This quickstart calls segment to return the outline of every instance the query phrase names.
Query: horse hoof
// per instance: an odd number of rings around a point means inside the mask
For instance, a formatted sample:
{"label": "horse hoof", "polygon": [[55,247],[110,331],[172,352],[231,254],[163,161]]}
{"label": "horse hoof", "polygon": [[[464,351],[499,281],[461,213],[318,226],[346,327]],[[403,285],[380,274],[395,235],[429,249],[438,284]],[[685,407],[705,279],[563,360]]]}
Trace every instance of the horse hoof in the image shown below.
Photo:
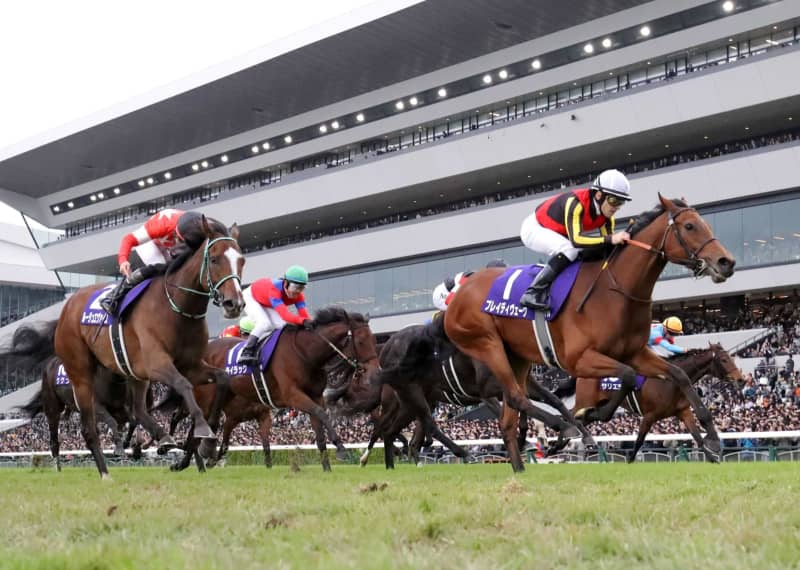
{"label": "horse hoof", "polygon": [[212,459],[215,457],[216,447],[216,440],[206,439],[201,444],[198,449],[198,453],[205,459]]}
{"label": "horse hoof", "polygon": [[587,408],[582,408],[574,413],[574,418],[577,420],[583,421],[586,417],[587,414],[595,409],[594,407],[585,407]]}
{"label": "horse hoof", "polygon": [[337,449],[337,450],[335,455],[337,460],[342,461],[349,461],[350,457],[350,452],[346,449]]}
{"label": "horse hoof", "polygon": [[113,480],[109,473],[101,473],[101,481],[108,482],[113,482]]}

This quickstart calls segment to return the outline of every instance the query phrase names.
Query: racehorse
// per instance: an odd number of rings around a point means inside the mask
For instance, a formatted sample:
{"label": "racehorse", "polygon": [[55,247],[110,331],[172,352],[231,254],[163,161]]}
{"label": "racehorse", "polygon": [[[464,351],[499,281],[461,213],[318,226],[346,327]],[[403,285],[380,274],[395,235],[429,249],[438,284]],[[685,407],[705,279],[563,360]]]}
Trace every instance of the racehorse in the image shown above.
{"label": "racehorse", "polygon": [[[735,261],[729,251],[714,237],[711,229],[698,212],[681,200],[670,200],[659,195],[660,204],[652,210],[641,214],[630,227],[631,240],[625,245],[615,247],[605,260],[582,261],[576,280],[561,310],[549,324],[555,355],[559,366],[575,377],[620,377],[623,386],[604,406],[587,412],[584,421],[607,419],[634,388],[636,372],[649,377],[667,377],[681,388],[707,433],[704,447],[715,453],[721,448],[711,415],[693,389],[689,379],[679,367],[659,357],[647,347],[652,311],[652,290],[668,261],[690,268],[696,277],[707,275],[715,282],[723,282],[734,273]],[[445,329],[448,337],[462,352],[486,364],[503,386],[505,406],[500,428],[515,471],[525,470],[515,439],[520,410],[532,415],[535,406],[527,400],[524,388],[531,362],[544,363],[545,359],[527,320],[494,316],[483,311],[484,302],[494,281],[504,271],[496,269],[484,269],[472,275],[453,298],[445,314]]]}
{"label": "racehorse", "polygon": [[[358,385],[372,374],[378,365],[375,339],[369,327],[368,319],[357,313],[349,313],[338,307],[329,307],[316,312],[312,330],[287,324],[282,330],[271,358],[263,373],[267,386],[267,402],[263,402],[253,376],[249,374],[231,374],[230,393],[252,403],[269,404],[273,409],[290,408],[309,414],[323,469],[329,472],[330,466],[326,444],[325,429],[336,448],[336,458],[347,461],[349,455],[335,430],[325,409],[323,396],[327,377],[326,364],[334,362],[334,368],[343,367],[356,377],[349,384]],[[214,339],[208,344],[204,358],[211,366],[224,366],[230,350],[242,341],[235,338]]]}
{"label": "racehorse", "polygon": [[[365,465],[372,447],[379,437],[383,437],[385,466],[393,469],[393,447],[390,442],[411,421],[416,419],[418,423],[410,448],[412,458],[417,458],[424,434],[429,434],[440,441],[459,457],[465,457],[465,452],[440,431],[430,412],[440,401],[463,406],[485,402],[498,418],[502,414],[498,399],[503,397],[502,387],[485,365],[459,352],[447,339],[442,329],[442,320],[440,316],[430,324],[405,327],[390,337],[380,354],[381,369],[373,378],[373,384],[393,387],[393,392],[383,392],[381,416],[376,423],[367,449],[360,460]],[[583,436],[585,444],[593,446],[594,440],[585,428],[575,420],[561,401],[531,377],[526,387],[529,397],[540,399],[558,410],[563,415],[555,416],[536,406],[533,416],[559,433],[558,449],[564,448],[571,434]],[[524,426],[520,429],[517,446],[525,446],[527,430],[527,413]]]}
{"label": "racehorse", "polygon": [[[221,305],[226,318],[237,318],[244,305],[240,281],[244,260],[237,242],[239,231],[235,224],[229,231],[220,223],[202,216],[201,223],[204,240],[199,248],[193,251],[185,245],[167,267],[165,274],[155,277],[128,312],[123,315],[122,335],[128,359],[116,356],[109,337],[106,319],[102,327],[80,325],[81,317],[90,298],[102,285],[89,286],[78,290],[67,300],[55,327],[53,348],[62,361],[73,388],[81,416],[82,433],[102,478],[108,478],[108,470],[99,445],[95,417],[93,379],[98,366],[132,377],[136,418],[158,441],[160,449],[175,444],[146,410],[146,393],[150,381],[161,382],[175,388],[183,398],[195,423],[195,437],[214,438],[214,433],[205,419],[192,394],[192,386],[187,377],[205,381],[226,382],[227,376],[220,370],[209,367],[201,358],[209,339],[205,316],[209,300]],[[122,371],[120,362],[129,363],[130,375]],[[39,340],[46,341],[47,334]]]}
{"label": "racehorse", "polygon": [[[99,422],[103,423],[111,430],[114,443],[114,455],[123,456],[136,424],[132,408],[132,394],[129,389],[127,380],[123,377],[113,374],[104,368],[98,368],[94,379],[96,416]],[[49,359],[43,367],[41,387],[29,402],[19,409],[30,419],[43,412],[48,422],[51,454],[55,461],[57,470],[61,472],[59,432],[59,427],[62,414],[66,411],[65,417],[74,412],[79,412],[70,383],[59,383],[58,370],[62,360],[55,356]],[[121,429],[127,423],[131,424],[127,436],[123,441]]]}
{"label": "racehorse", "polygon": [[[681,390],[675,384],[656,377],[645,379],[640,390],[630,394],[623,403],[625,408],[642,417],[634,449],[628,461],[633,462],[653,424],[657,421],[666,418],[675,417],[682,421],[706,456],[713,463],[718,459],[704,447],[701,433],[696,423],[689,402]],[[709,344],[709,348],[690,350],[683,354],[670,358],[670,362],[684,370],[693,383],[708,374],[721,379],[726,378],[742,382],[742,376],[734,361],[719,343]],[[602,390],[602,380],[597,378],[578,378],[575,387],[575,410],[586,409],[600,405],[609,399],[609,392]]]}

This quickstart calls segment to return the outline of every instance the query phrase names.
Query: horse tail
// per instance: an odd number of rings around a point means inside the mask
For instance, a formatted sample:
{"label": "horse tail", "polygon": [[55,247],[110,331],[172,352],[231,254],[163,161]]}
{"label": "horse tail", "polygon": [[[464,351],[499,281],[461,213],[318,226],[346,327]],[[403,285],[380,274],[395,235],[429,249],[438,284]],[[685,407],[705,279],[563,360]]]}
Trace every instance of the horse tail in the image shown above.
{"label": "horse tail", "polygon": [[42,389],[40,388],[28,403],[17,407],[18,410],[25,416],[32,419],[38,414],[43,412],[44,408],[42,396]]}
{"label": "horse tail", "polygon": [[561,381],[560,381],[556,389],[553,391],[554,395],[560,399],[563,399],[572,396],[576,394],[576,378],[571,376],[566,379]]}
{"label": "horse tail", "polygon": [[2,355],[4,362],[11,368],[30,369],[51,357],[55,354],[54,339],[57,321],[53,320],[37,326],[23,325],[16,330],[13,336],[10,351]]}

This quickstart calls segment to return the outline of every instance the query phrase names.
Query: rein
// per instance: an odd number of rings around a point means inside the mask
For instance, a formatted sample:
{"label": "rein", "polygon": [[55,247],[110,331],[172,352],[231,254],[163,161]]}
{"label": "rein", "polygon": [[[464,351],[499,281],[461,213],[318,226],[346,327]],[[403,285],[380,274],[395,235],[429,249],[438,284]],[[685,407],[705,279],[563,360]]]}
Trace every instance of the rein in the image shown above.
{"label": "rein", "polygon": [[[695,277],[699,278],[706,268],[706,262],[698,257],[704,248],[713,241],[717,241],[717,237],[710,237],[692,252],[681,235],[676,222],[680,215],[688,211],[697,211],[693,208],[685,207],[679,209],[675,214],[668,212],[668,222],[661,239],[658,248],[647,243],[632,239],[627,240],[624,245],[632,245],[655,255],[668,262],[674,263],[691,269]],[[628,299],[640,303],[651,303],[653,299],[645,299],[633,296],[620,287],[611,269],[610,265],[621,248],[618,244],[609,256],[603,263],[601,269],[595,277],[577,307],[576,312],[580,311],[590,295],[603,271],[607,271],[612,284],[610,290],[618,292]],[[686,254],[685,258],[672,257],[666,254],[665,246],[671,228],[675,238]],[[627,230],[631,229],[635,222],[635,218],[631,218],[628,223]]]}
{"label": "rein", "polygon": [[214,284],[209,263],[210,249],[215,243],[222,241],[236,241],[233,237],[223,236],[212,239],[208,239],[205,244],[201,266],[198,279],[201,287],[204,285],[203,280],[204,274],[206,279],[205,285],[207,290],[198,290],[173,284],[168,282],[169,272],[169,268],[165,275],[164,280],[164,288],[171,310],[186,318],[197,319],[205,318],[207,311],[201,314],[187,313],[181,309],[173,298],[169,291],[169,287],[173,287],[182,291],[209,298],[213,298],[213,303],[219,307],[219,289],[227,280],[234,279],[241,283],[241,279],[235,271],[223,277]]}

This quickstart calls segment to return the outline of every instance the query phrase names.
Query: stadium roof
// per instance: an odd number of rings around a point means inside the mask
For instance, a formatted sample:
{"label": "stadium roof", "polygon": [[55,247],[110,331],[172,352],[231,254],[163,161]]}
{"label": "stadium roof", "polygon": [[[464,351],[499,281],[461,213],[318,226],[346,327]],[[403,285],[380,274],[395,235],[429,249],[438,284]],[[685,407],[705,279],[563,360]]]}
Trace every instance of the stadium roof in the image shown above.
{"label": "stadium roof", "polygon": [[36,198],[291,117],[298,114],[353,97],[646,3],[648,0],[551,0],[535,2],[528,0],[429,0],[315,41],[237,71],[230,72],[217,79],[164,99],[153,101],[98,124],[81,127],[57,140],[44,140],[40,146],[0,160],[0,188]]}

